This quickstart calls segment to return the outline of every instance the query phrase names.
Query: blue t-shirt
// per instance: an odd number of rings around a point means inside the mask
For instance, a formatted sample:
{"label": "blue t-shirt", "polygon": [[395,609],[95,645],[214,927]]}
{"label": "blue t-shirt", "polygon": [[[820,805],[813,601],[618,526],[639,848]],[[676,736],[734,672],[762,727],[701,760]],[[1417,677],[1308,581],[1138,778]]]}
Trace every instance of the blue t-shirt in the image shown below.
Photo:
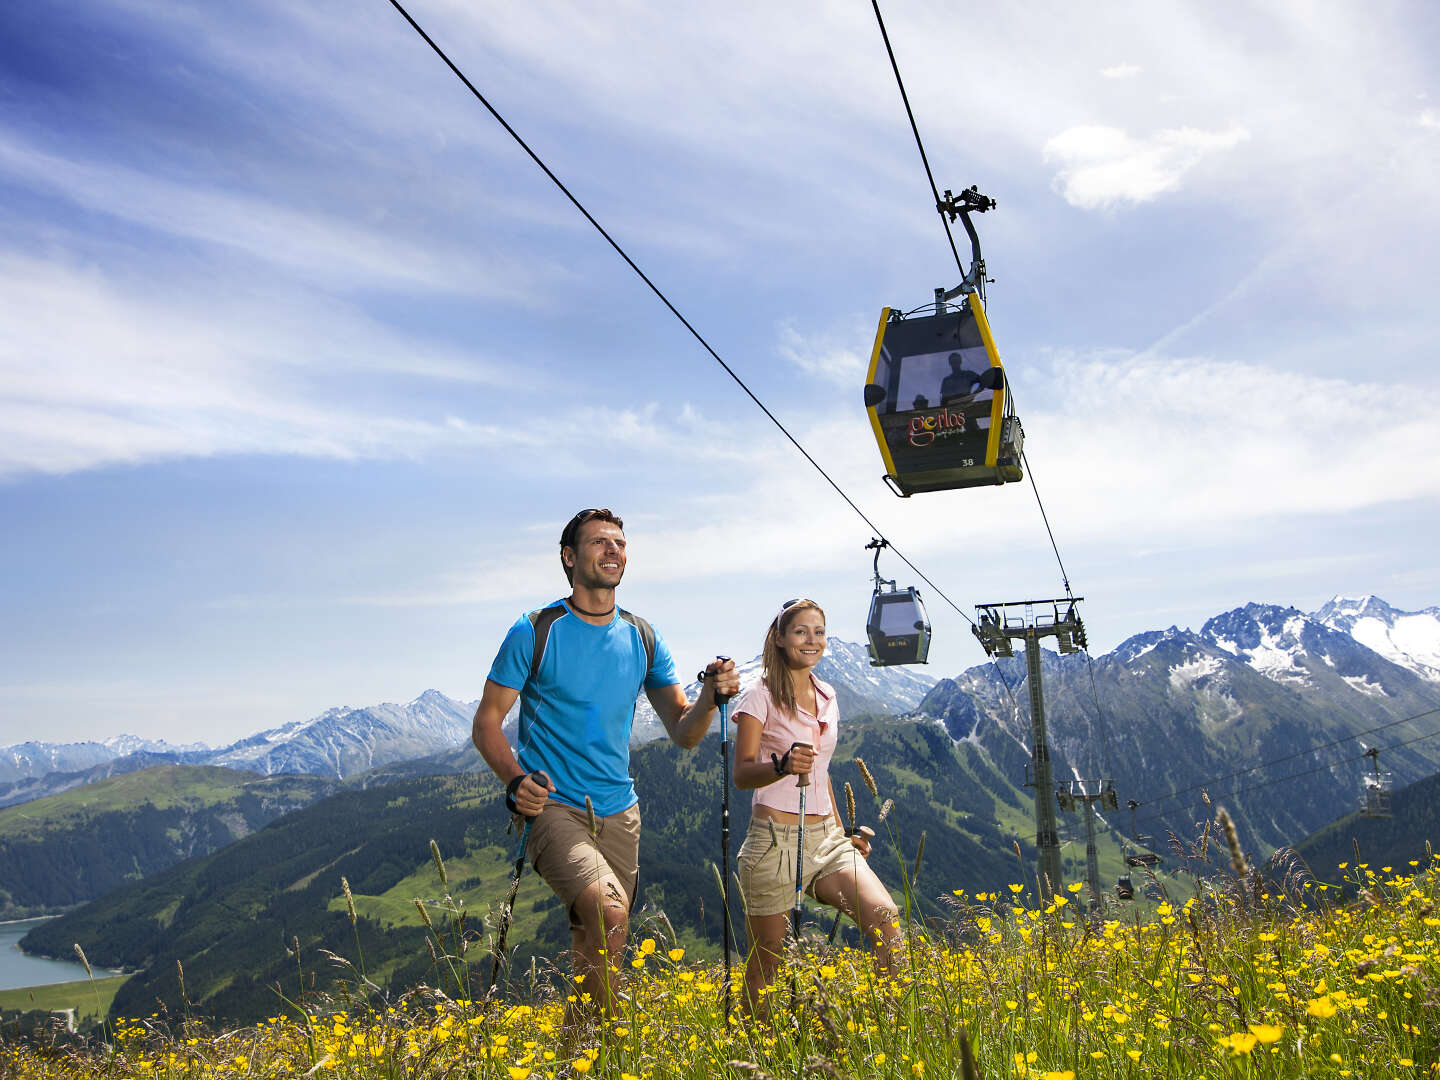
{"label": "blue t-shirt", "polygon": [[646,649],[639,629],[617,614],[607,626],[591,625],[567,609],[551,624],[535,678],[529,678],[536,633],[527,615],[522,615],[508,631],[487,677],[496,683],[520,691],[518,763],[527,771],[544,770],[556,788],[551,797],[580,808],[589,794],[596,815],[606,816],[624,811],[638,802],[629,772],[629,744],[638,692],[678,684],[670,650],[656,633],[654,660],[646,671]]}

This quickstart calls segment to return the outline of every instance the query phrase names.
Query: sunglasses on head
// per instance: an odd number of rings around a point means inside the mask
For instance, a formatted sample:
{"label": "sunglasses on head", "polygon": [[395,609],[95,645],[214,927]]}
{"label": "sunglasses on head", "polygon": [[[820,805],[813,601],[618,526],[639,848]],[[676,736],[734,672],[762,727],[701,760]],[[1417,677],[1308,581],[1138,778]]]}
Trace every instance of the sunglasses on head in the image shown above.
{"label": "sunglasses on head", "polygon": [[813,600],[801,597],[791,599],[783,603],[772,622],[773,626],[778,624],[785,611],[798,604],[810,604],[819,607]]}
{"label": "sunglasses on head", "polygon": [[600,508],[589,508],[580,511],[574,515],[562,532],[561,547],[569,546],[573,547],[576,534],[581,526],[592,517],[602,512]]}

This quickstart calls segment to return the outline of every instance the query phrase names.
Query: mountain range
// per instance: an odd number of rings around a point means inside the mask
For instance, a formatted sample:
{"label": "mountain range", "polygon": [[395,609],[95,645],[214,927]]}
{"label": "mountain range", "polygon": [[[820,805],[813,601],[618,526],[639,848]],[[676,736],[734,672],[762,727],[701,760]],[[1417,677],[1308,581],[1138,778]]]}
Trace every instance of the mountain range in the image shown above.
{"label": "mountain range", "polygon": [[[1187,835],[1207,814],[1202,796],[1224,801],[1251,844],[1262,851],[1294,842],[1328,823],[1359,798],[1363,777],[1371,767],[1363,752],[1375,746],[1400,785],[1440,771],[1440,678],[1430,674],[1440,646],[1440,609],[1400,613],[1372,596],[1355,600],[1335,599],[1313,615],[1275,605],[1249,604],[1209,619],[1198,632],[1174,627],[1133,636],[1103,656],[1042,654],[1049,740],[1056,778],[1113,778],[1123,806],[1132,798],[1139,804],[1132,814],[1110,815],[1109,829],[1158,837]],[[1018,657],[971,669],[955,680],[941,680],[918,708],[943,724],[953,738],[974,742],[1016,776],[1028,766],[1032,738],[1023,660]],[[1350,629],[1357,628],[1385,654],[1357,640]]]}
{"label": "mountain range", "polygon": [[[347,779],[382,766],[463,748],[468,750],[476,701],[457,701],[432,688],[408,703],[332,708],[315,717],[251,735],[217,750],[197,743],[179,747],[123,735],[101,741],[61,744],[29,742],[0,749],[0,808],[30,801],[123,773],[166,764],[217,766],[269,775],[302,774]],[[908,668],[870,668],[864,646],[833,638],[819,673],[836,687],[843,715],[890,715],[912,710],[935,682],[934,677]],[[637,704],[632,744],[638,744],[664,736],[664,729],[643,694]],[[742,664],[742,677],[747,683],[759,678],[759,658]],[[694,681],[685,688],[692,697],[699,688]],[[513,734],[514,710],[508,722]]]}

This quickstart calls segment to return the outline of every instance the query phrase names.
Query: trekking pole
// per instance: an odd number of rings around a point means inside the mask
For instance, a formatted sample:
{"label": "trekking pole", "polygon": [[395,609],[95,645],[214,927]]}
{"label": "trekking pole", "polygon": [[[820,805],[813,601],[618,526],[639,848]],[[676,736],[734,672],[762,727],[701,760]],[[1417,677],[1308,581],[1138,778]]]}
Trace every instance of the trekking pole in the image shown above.
{"label": "trekking pole", "polygon": [[[798,807],[797,842],[795,876],[795,896],[791,916],[791,931],[793,940],[798,950],[801,942],[800,932],[803,909],[802,905],[804,889],[804,840],[806,809],[806,788],[810,785],[809,773],[799,773],[796,780],[798,791]],[[798,969],[792,969],[791,988],[792,1005],[798,1002]],[[792,743],[792,750],[797,746],[809,747],[810,743]]]}
{"label": "trekking pole", "polygon": [[[795,878],[795,897],[792,912],[792,931],[795,941],[799,942],[804,888],[803,864],[804,856],[804,841],[806,810],[806,789],[810,783],[809,773],[799,773],[796,780],[799,800],[798,805],[797,848]],[[797,743],[792,746],[804,746],[809,747],[809,743]]]}
{"label": "trekking pole", "polygon": [[[724,951],[723,976],[725,1015],[727,1024],[732,1011],[732,986],[731,955],[733,947],[729,862],[730,816],[730,788],[731,784],[729,750],[728,714],[730,695],[720,693],[717,689],[713,695],[718,708],[722,730],[721,747],[722,759],[721,868],[722,904],[722,947]],[[706,678],[706,672],[702,671],[697,677],[703,685]],[[717,655],[718,661],[728,661],[730,657]]]}
{"label": "trekking pole", "polygon": [[[534,818],[526,816],[515,858],[511,881],[506,899],[501,911],[501,919],[486,989],[487,998],[494,986],[500,966],[504,961],[506,941],[524,865],[527,846]],[[537,770],[530,774],[530,779],[541,786],[548,788],[550,784],[549,778],[544,772]]]}

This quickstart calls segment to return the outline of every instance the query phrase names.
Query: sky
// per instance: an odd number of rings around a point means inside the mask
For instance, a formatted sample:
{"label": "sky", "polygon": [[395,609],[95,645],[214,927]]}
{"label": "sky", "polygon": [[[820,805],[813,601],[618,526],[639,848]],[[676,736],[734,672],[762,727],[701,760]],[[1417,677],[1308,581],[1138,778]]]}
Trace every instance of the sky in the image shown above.
{"label": "sky", "polygon": [[[501,635],[519,614],[567,592],[557,561],[559,529],[578,508],[609,505],[625,517],[631,560],[619,601],[654,622],[686,675],[716,653],[752,657],[780,601],[804,594],[826,607],[831,635],[861,641],[870,594],[870,529],[815,472],[384,0],[227,5],[179,0],[11,0],[0,17],[0,745],[134,735],[215,746],[337,706],[408,700],[428,689],[477,698]],[[1334,594],[1375,594],[1404,610],[1439,605],[1440,305],[1440,9],[1429,3],[990,5],[979,15],[906,0],[882,11],[939,187],[979,185],[999,206],[977,219],[990,276],[988,313],[1026,432],[1026,457],[1096,654],[1148,629],[1191,625],[1251,600],[1313,610]],[[860,395],[881,307],[915,308],[959,280],[870,6],[853,0],[798,5],[412,1],[410,13],[863,511],[957,606],[1062,595],[1062,575],[1030,483],[896,499],[887,489]],[[960,612],[888,556],[884,575],[922,588],[935,630],[929,673],[948,677],[985,659]]]}

